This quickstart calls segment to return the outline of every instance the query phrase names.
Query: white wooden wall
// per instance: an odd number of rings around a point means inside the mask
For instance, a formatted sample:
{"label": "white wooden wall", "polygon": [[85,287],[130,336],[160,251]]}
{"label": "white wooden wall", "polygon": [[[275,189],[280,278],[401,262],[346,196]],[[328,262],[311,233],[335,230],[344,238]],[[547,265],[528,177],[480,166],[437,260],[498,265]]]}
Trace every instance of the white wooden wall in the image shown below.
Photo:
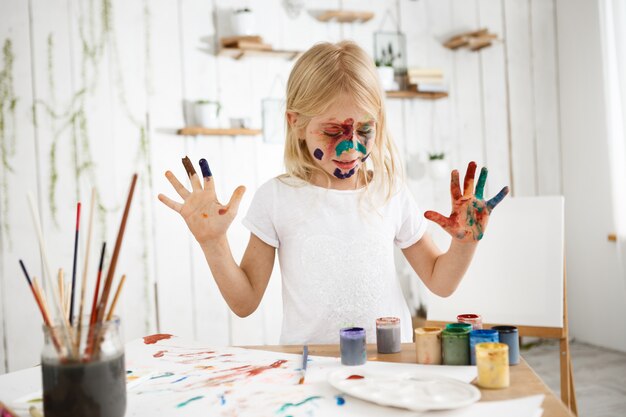
{"label": "white wooden wall", "polygon": [[[263,143],[261,137],[180,137],[172,133],[184,124],[183,101],[204,98],[220,100],[227,117],[251,117],[253,126],[261,127],[261,99],[283,95],[292,62],[275,59],[234,60],[205,53],[216,37],[229,34],[223,10],[248,5],[256,11],[258,32],[276,48],[304,50],[316,42],[354,39],[372,53],[374,31],[401,29],[407,36],[409,66],[442,67],[450,82],[451,98],[437,101],[388,100],[390,128],[403,155],[420,172],[419,160],[429,151],[446,150],[452,166],[464,167],[470,159],[490,167],[487,196],[510,183],[516,195],[561,194],[561,175],[554,0],[349,0],[308,2],[309,7],[375,11],[376,18],[365,24],[320,23],[305,12],[294,20],[287,18],[279,0],[238,2],[222,0],[93,0],[0,0],[0,43],[11,42],[14,57],[12,86],[17,100],[14,122],[5,103],[0,103],[6,120],[2,138],[16,137],[15,152],[3,152],[12,170],[0,165],[0,178],[8,184],[8,209],[1,208],[0,219],[11,227],[0,234],[0,372],[20,369],[37,363],[41,345],[40,318],[17,263],[23,258],[32,274],[42,278],[36,236],[27,212],[26,191],[36,195],[44,224],[44,232],[52,265],[71,271],[75,201],[80,198],[86,210],[91,186],[96,186],[106,210],[96,230],[91,252],[92,285],[101,242],[105,239],[111,252],[132,172],[141,174],[117,270],[129,276],[119,307],[126,340],[152,332],[159,330],[223,345],[277,343],[282,319],[280,276],[276,270],[259,310],[244,320],[230,313],[217,289],[202,254],[180,218],[156,201],[157,192],[173,194],[162,173],[169,168],[182,178],[185,174],[179,159],[187,154],[194,162],[203,157],[209,160],[221,199],[227,200],[235,187],[243,183],[248,189],[238,216],[243,217],[256,187],[282,171],[282,147]],[[485,26],[499,35],[500,41],[480,52],[450,51],[440,45],[448,35]],[[413,175],[409,183],[422,207],[448,211],[449,205],[447,180],[436,181]],[[242,256],[249,234],[236,219],[229,234],[235,258]],[[400,275],[416,306],[418,280],[400,263]],[[56,148],[56,224],[52,216],[50,198],[53,143]],[[93,164],[81,171],[77,181],[76,169],[89,162]],[[444,243],[444,236],[432,226],[436,238]],[[107,19],[102,6],[110,6]],[[392,15],[380,26],[387,11]],[[33,108],[38,122],[33,124]],[[0,60],[1,71],[7,60]]]}

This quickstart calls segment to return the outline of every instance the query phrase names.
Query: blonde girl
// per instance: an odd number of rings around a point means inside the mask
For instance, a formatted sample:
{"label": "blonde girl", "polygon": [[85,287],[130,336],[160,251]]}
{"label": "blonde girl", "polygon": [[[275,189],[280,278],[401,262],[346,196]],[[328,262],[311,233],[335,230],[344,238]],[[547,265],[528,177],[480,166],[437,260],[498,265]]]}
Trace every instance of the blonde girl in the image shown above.
{"label": "blonde girl", "polygon": [[[264,294],[278,253],[283,286],[283,316],[281,344],[338,343],[340,327],[353,326],[365,327],[368,341],[375,340],[375,319],[386,315],[401,318],[403,343],[412,341],[411,317],[395,271],[393,245],[397,245],[419,277],[432,292],[444,297],[453,293],[467,270],[492,210],[508,193],[507,186],[488,202],[482,198],[488,170],[483,167],[474,192],[475,162],[469,163],[461,192],[458,170],[451,174],[452,213],[447,217],[430,210],[423,214],[403,182],[397,153],[386,127],[384,95],[371,57],[354,42],[344,41],[336,44],[323,43],[312,46],[295,64],[288,80],[286,110],[287,133],[284,158],[286,173],[265,183],[257,190],[243,223],[251,232],[249,243],[239,265],[232,256],[226,233],[237,212],[245,189],[242,185],[235,190],[228,204],[221,205],[215,196],[214,180],[206,160],[200,160],[203,182],[187,158],[183,160],[193,190],[187,190],[169,170],[165,175],[184,202],[176,202],[160,193],[159,200],[181,215],[202,249],[213,276],[225,300],[234,313],[244,318],[255,311]],[[428,235],[426,219],[436,222],[453,237],[447,252],[441,252]]]}

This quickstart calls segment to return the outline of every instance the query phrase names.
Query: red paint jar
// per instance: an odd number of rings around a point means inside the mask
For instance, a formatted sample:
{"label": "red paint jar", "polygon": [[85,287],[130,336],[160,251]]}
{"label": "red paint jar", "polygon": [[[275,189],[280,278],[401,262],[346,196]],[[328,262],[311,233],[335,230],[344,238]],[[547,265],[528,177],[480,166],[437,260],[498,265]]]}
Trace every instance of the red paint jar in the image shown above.
{"label": "red paint jar", "polygon": [[457,321],[460,323],[464,323],[471,324],[472,326],[472,330],[481,329],[482,329],[482,318],[480,315],[476,314],[461,314],[457,316]]}

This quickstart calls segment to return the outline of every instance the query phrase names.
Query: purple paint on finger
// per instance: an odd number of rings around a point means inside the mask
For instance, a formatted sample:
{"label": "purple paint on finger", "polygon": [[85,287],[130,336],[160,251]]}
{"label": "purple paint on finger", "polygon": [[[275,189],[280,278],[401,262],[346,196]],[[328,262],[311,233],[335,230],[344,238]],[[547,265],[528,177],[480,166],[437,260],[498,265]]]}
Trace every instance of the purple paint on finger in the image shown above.
{"label": "purple paint on finger", "polygon": [[212,174],[207,161],[206,159],[202,158],[201,160],[200,158],[199,164],[201,168],[202,173],[204,178],[210,177],[213,175]]}
{"label": "purple paint on finger", "polygon": [[324,155],[324,154],[322,150],[318,148],[316,148],[314,152],[314,157],[319,160],[323,160],[322,159]]}
{"label": "purple paint on finger", "polygon": [[486,203],[487,207],[489,211],[493,210],[504,198],[509,192],[509,187],[505,185],[500,192]]}

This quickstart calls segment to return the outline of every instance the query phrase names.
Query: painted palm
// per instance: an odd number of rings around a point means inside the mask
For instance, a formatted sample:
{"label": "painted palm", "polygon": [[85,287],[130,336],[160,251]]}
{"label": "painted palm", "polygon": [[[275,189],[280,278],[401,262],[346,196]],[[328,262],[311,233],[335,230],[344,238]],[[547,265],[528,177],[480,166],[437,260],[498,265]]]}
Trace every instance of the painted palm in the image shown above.
{"label": "painted palm", "polygon": [[503,187],[499,193],[488,201],[484,201],[483,194],[488,172],[486,167],[482,168],[474,191],[474,181],[477,164],[473,161],[468,164],[463,186],[463,193],[461,193],[458,170],[453,170],[451,176],[451,182],[452,212],[448,218],[435,211],[426,211],[424,215],[428,219],[438,224],[454,238],[464,242],[478,242],[484,235],[490,214],[495,207],[500,203],[509,192],[508,186]]}

